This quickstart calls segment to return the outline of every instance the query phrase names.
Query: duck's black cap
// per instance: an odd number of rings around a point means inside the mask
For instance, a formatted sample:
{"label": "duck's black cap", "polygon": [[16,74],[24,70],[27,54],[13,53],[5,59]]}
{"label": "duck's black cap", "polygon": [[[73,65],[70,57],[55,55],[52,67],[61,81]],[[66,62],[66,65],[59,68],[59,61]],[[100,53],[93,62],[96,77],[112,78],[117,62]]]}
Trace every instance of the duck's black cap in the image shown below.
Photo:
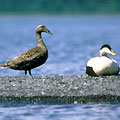
{"label": "duck's black cap", "polygon": [[106,44],[104,44],[100,49],[100,50],[105,47],[107,47],[110,51],[112,49],[110,45]]}

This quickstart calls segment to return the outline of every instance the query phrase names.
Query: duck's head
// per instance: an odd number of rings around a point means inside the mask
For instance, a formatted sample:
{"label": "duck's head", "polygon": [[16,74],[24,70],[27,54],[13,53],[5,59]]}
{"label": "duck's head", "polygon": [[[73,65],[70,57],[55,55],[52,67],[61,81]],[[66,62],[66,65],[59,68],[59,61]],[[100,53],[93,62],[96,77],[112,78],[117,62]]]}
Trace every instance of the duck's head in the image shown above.
{"label": "duck's head", "polygon": [[100,56],[107,56],[105,55],[110,54],[114,56],[117,55],[115,53],[112,49],[110,45],[106,44],[104,44],[100,49]]}
{"label": "duck's head", "polygon": [[47,28],[47,27],[43,25],[39,25],[36,29],[36,33],[41,34],[42,32],[46,32],[47,33],[52,34]]}

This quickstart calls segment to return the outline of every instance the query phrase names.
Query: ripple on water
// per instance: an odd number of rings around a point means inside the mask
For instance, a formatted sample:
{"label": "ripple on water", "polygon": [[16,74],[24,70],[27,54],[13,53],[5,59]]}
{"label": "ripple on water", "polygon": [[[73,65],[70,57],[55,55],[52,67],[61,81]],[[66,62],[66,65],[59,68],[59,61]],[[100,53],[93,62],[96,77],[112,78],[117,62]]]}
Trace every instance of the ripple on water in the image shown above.
{"label": "ripple on water", "polygon": [[119,104],[109,104],[111,103],[103,104],[88,103],[86,104],[76,104],[56,105],[49,105],[31,104],[26,104],[22,105],[14,104],[13,107],[0,107],[0,118],[1,120],[6,119],[9,117],[9,120],[35,120],[39,118],[39,119],[44,120],[62,120],[62,119],[66,120],[70,119],[79,120],[95,120],[99,119],[106,120],[111,120],[116,119],[114,120],[119,120],[120,118],[119,112],[120,108]]}

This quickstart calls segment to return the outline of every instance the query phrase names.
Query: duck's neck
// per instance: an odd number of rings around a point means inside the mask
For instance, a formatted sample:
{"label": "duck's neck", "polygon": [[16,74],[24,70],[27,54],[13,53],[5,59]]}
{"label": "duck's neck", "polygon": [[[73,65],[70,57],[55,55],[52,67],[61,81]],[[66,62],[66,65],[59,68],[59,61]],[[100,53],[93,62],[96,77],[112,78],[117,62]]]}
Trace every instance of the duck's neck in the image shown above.
{"label": "duck's neck", "polygon": [[106,54],[103,54],[99,56],[109,57],[108,58],[110,57]]}
{"label": "duck's neck", "polygon": [[42,39],[41,34],[42,33],[36,33],[37,45],[37,47],[39,47],[43,49],[47,49]]}

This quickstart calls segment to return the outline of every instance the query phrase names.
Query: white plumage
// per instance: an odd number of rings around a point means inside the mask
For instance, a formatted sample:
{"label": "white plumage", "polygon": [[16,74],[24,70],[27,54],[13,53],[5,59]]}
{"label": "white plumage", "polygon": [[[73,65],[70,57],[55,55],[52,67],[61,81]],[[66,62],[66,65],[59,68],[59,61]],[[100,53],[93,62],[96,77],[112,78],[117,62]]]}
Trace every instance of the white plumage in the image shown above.
{"label": "white plumage", "polygon": [[113,51],[111,47],[108,45],[106,44],[102,46],[100,50],[100,55],[102,56],[98,57],[92,58],[88,61],[86,68],[86,73],[89,75],[93,76],[108,75],[117,75],[119,72],[119,65],[118,65],[116,60],[112,59],[111,58],[107,56],[107,54],[116,55]]}

